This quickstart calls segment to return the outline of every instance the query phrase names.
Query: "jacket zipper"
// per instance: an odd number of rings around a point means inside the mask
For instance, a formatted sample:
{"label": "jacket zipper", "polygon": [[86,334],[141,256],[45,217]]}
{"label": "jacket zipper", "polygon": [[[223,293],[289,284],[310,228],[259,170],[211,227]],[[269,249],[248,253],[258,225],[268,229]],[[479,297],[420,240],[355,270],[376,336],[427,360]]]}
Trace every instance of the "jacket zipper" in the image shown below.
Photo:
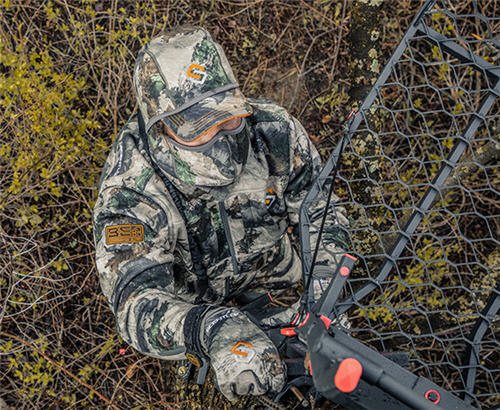
{"label": "jacket zipper", "polygon": [[220,200],[219,205],[219,210],[224,227],[226,238],[228,242],[229,248],[231,255],[233,268],[235,275],[239,275],[240,272],[233,243],[228,220],[227,214],[225,210],[224,202]]}

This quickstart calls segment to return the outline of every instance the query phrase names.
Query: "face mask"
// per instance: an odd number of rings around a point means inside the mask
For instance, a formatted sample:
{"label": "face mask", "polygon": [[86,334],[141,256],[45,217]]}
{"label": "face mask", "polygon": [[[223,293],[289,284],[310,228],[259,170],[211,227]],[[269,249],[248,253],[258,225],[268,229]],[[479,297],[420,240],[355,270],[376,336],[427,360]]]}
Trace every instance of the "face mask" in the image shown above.
{"label": "face mask", "polygon": [[207,143],[197,146],[186,146],[168,138],[167,142],[173,156],[173,170],[176,178],[185,183],[198,186],[224,186],[233,183],[241,173],[247,160],[249,148],[249,131],[244,119],[242,119],[241,125],[235,129],[231,130],[222,130],[218,133]]}

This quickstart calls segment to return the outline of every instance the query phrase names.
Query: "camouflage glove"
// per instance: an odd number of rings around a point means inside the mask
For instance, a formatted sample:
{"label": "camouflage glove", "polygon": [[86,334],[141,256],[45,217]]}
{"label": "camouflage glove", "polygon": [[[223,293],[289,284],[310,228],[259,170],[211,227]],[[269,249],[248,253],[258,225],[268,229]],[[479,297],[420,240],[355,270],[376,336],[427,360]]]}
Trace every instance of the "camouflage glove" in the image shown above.
{"label": "camouflage glove", "polygon": [[336,271],[327,266],[315,266],[312,274],[312,278],[311,285],[313,290],[313,294],[314,302],[317,302],[321,297],[328,287],[330,282],[335,272]]}
{"label": "camouflage glove", "polygon": [[[311,301],[311,305],[318,301],[327,289],[335,272],[336,271],[327,266],[320,266],[314,269],[311,284],[313,291],[313,300]],[[299,300],[284,310],[271,316],[266,317],[260,320],[260,326],[286,326],[291,324],[297,317],[300,306],[300,300]],[[335,323],[349,330],[350,324],[346,313],[339,315],[338,319],[332,322],[334,325]],[[301,300],[304,296],[304,295],[301,296]],[[300,321],[298,323],[294,323],[296,326]]]}
{"label": "camouflage glove", "polygon": [[236,399],[238,395],[260,395],[270,392],[280,392],[284,386],[286,378],[286,369],[275,346],[265,333],[244,314],[235,308],[219,308],[207,312],[201,325],[202,333],[201,338],[203,347],[208,353],[216,378],[216,383],[220,391],[227,399],[232,400]]}

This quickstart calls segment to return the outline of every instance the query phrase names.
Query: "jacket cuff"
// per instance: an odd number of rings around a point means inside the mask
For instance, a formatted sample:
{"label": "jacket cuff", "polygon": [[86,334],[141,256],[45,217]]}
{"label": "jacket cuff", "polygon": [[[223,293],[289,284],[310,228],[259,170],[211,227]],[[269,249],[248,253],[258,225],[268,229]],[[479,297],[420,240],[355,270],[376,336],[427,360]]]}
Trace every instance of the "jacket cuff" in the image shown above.
{"label": "jacket cuff", "polygon": [[201,364],[207,357],[202,345],[202,331],[203,333],[202,325],[205,315],[210,311],[217,308],[217,307],[206,305],[198,305],[189,310],[184,321],[183,331],[184,335],[184,343],[186,350],[185,355],[193,364],[199,367]]}

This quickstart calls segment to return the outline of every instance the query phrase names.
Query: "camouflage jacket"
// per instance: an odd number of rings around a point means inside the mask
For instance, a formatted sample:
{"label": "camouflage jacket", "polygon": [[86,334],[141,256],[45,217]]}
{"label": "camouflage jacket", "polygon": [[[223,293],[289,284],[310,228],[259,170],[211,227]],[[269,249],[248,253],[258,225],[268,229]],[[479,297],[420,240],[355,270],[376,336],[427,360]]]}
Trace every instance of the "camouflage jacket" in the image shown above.
{"label": "camouflage jacket", "polygon": [[[301,275],[301,262],[288,236],[296,230],[301,202],[321,169],[320,157],[301,124],[281,107],[267,100],[248,99],[254,113],[245,119],[249,125],[251,146],[247,162],[238,180],[231,185],[207,190],[196,187],[187,187],[172,179],[180,195],[185,214],[185,220],[181,215],[161,177],[156,172],[152,162],[161,170],[169,170],[164,158],[155,149],[149,156],[139,135],[137,115],[132,116],[115,141],[103,170],[93,217],[97,264],[102,290],[116,317],[119,333],[125,341],[144,354],[167,359],[183,358],[183,327],[186,314],[198,303],[221,305],[231,297],[251,289],[259,291],[286,288],[298,281]],[[208,286],[201,300],[188,243],[188,234],[195,238],[201,252],[201,261],[208,278]],[[330,234],[324,236],[323,246],[335,251],[345,247],[341,225],[347,223],[345,215],[337,213],[337,219],[332,217],[328,223]],[[319,269],[331,271],[336,267],[329,253],[320,253],[318,260]],[[154,126],[148,133],[148,145],[153,146],[161,145],[161,135],[156,135]],[[313,248],[316,238],[313,234],[311,240]]]}

